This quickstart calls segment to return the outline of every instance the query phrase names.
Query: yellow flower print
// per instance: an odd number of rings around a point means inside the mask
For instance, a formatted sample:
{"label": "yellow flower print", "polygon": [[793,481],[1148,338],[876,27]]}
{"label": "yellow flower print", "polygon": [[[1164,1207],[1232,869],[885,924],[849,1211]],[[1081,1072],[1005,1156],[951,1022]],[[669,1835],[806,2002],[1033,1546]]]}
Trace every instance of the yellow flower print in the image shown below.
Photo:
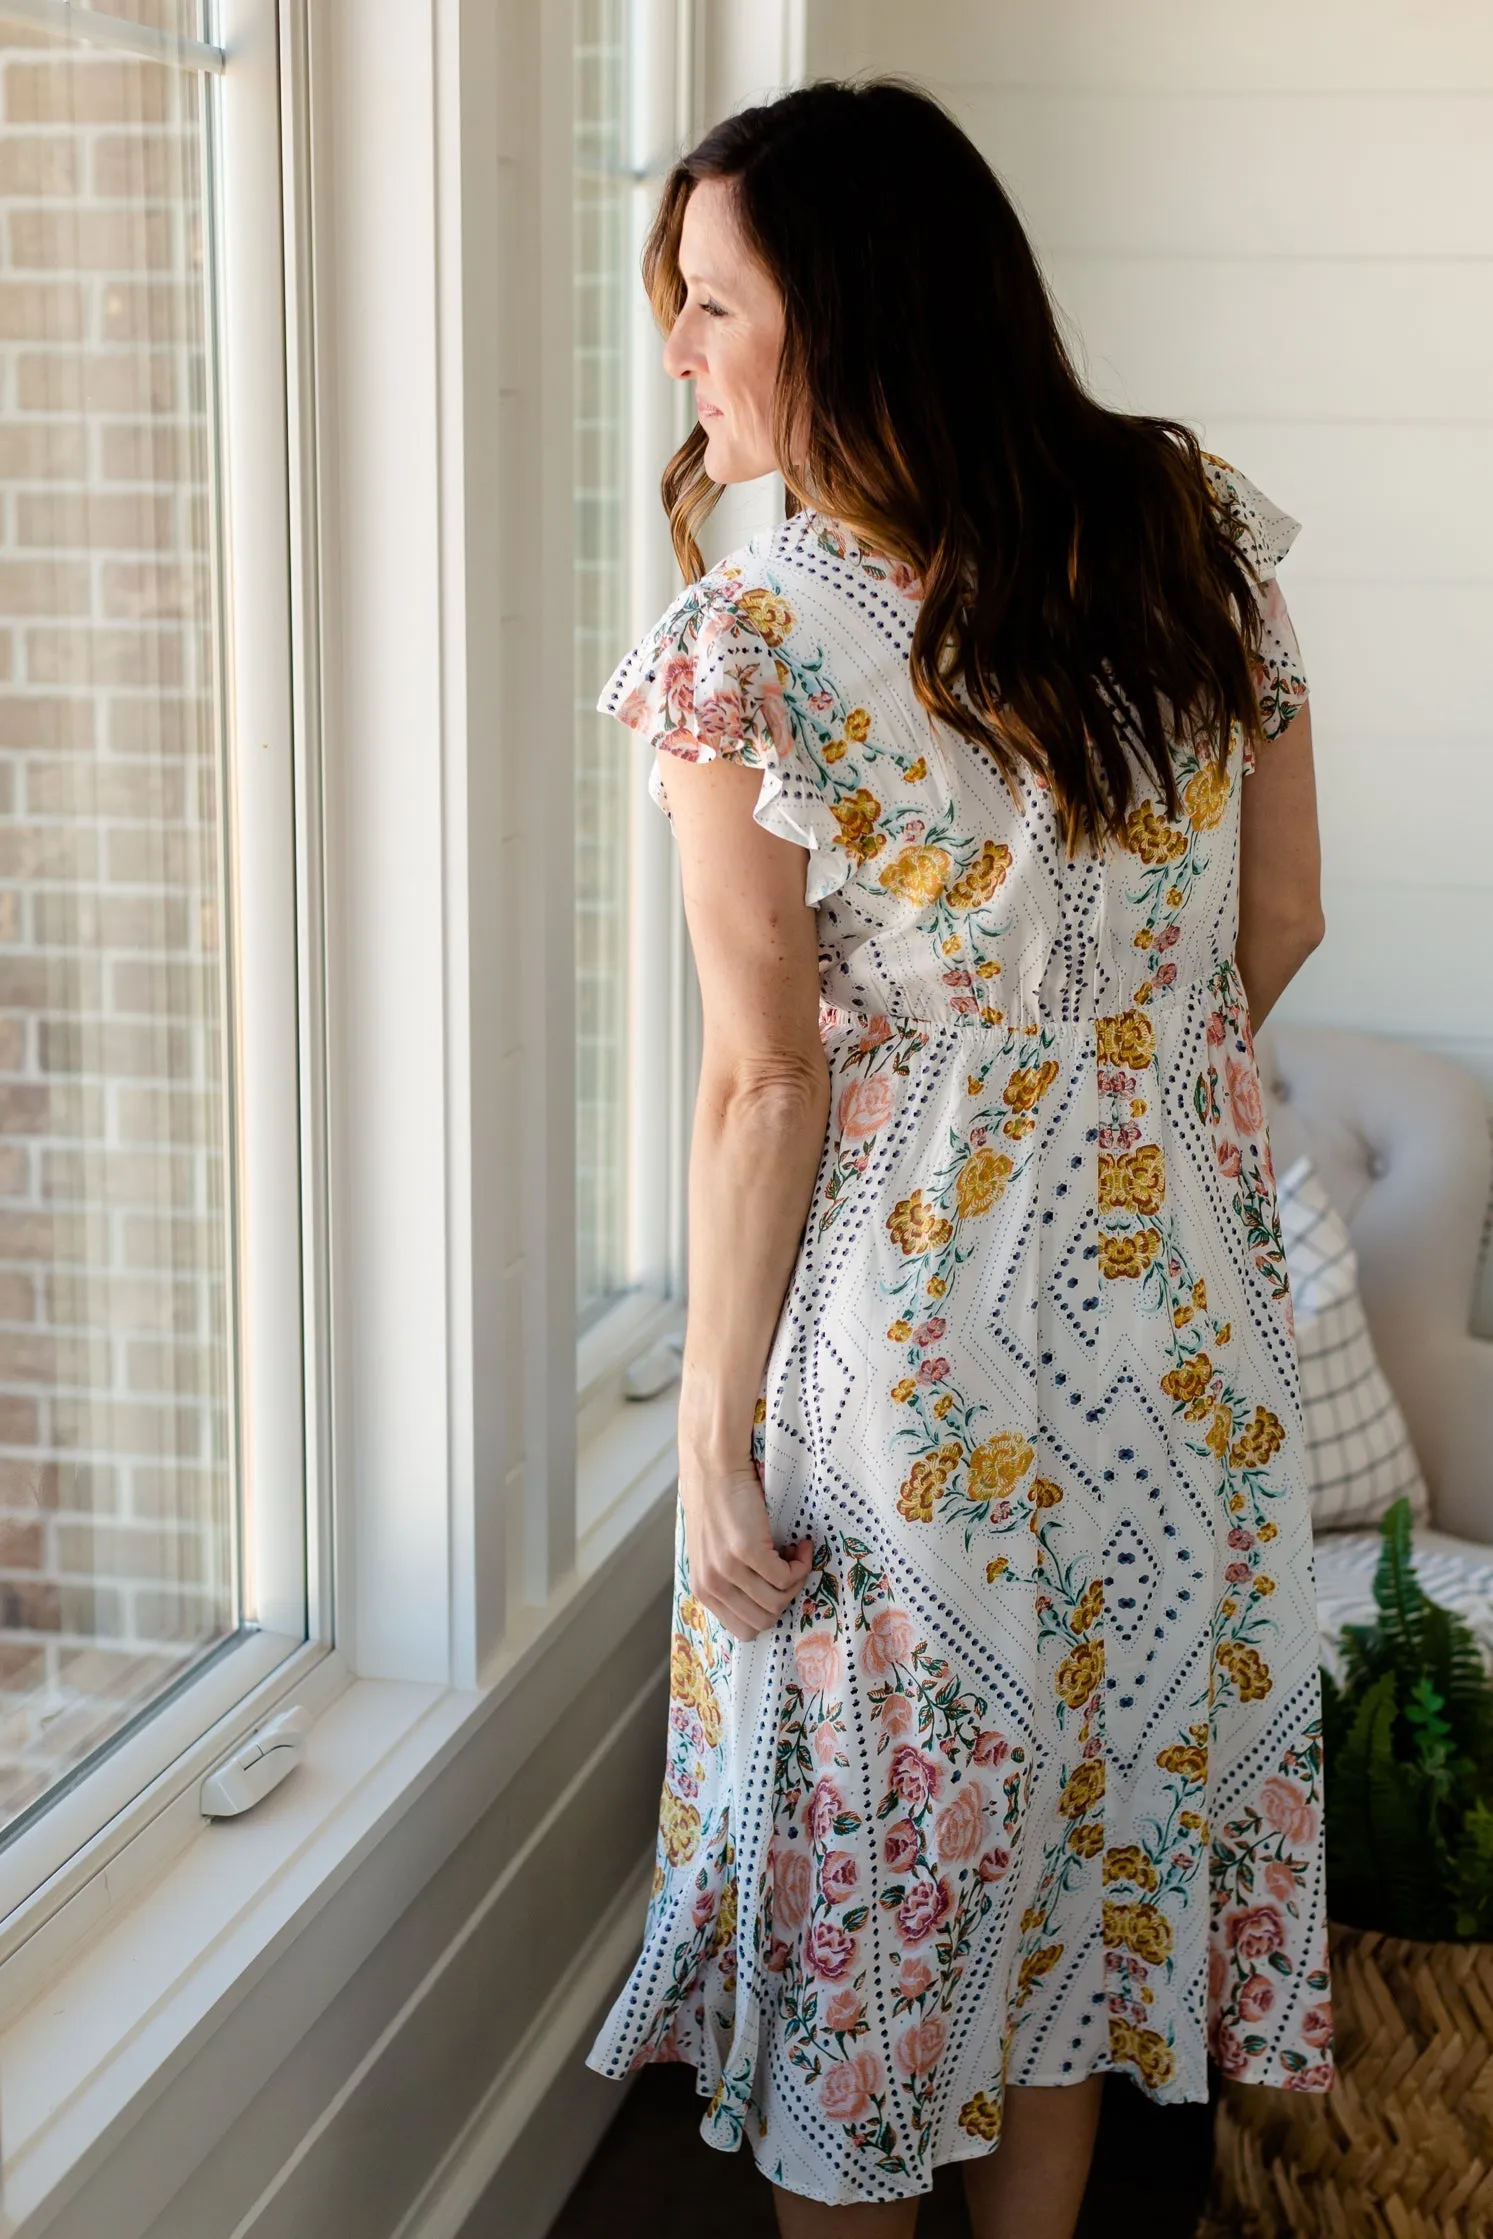
{"label": "yellow flower print", "polygon": [[1252,1645],[1226,1639],[1218,1645],[1215,1656],[1216,1663],[1233,1677],[1240,1699],[1246,1702],[1264,1699],[1272,1691],[1273,1681],[1269,1665]]}
{"label": "yellow flower print", "polygon": [[1010,1567],[1010,1559],[1003,1556],[993,1560],[987,1564],[986,1579],[987,1583],[995,1583]]}
{"label": "yellow flower print", "polygon": [[1186,833],[1175,828],[1160,815],[1154,803],[1146,800],[1130,811],[1125,823],[1122,845],[1151,866],[1175,861],[1187,852],[1188,842]]}
{"label": "yellow flower print", "polygon": [[1101,1211],[1132,1210],[1147,1216],[1159,1211],[1166,1195],[1164,1154],[1159,1144],[1142,1144],[1132,1151],[1115,1154],[1100,1152],[1098,1163],[1098,1192]]}
{"label": "yellow flower print", "polygon": [[1259,1526],[1257,1536],[1260,1541],[1267,1542],[1274,1539],[1278,1534],[1279,1526],[1273,1521],[1267,1521]]}
{"label": "yellow flower print", "polygon": [[983,906],[1005,881],[1012,859],[1010,847],[987,839],[974,862],[965,869],[948,890],[949,907],[961,911],[970,911]]}
{"label": "yellow flower print", "polygon": [[943,892],[952,866],[949,854],[942,848],[929,845],[906,846],[887,864],[879,875],[879,882],[883,888],[915,904],[926,905],[935,902]]}
{"label": "yellow flower print", "polygon": [[1138,950],[1146,950],[1152,947],[1154,942],[1154,936],[1151,928],[1143,927],[1134,934],[1133,945]]}
{"label": "yellow flower print", "polygon": [[1076,1634],[1084,1634],[1097,1621],[1104,1608],[1104,1583],[1102,1577],[1095,1576],[1090,1582],[1069,1614],[1069,1627]]}
{"label": "yellow flower print", "polygon": [[659,1816],[660,1838],[669,1863],[676,1867],[686,1864],[693,1858],[700,1842],[701,1832],[700,1814],[693,1804],[677,1795],[666,1784],[661,1795]]}
{"label": "yellow flower print", "polygon": [[1105,1648],[1102,1639],[1083,1640],[1058,1666],[1055,1676],[1056,1692],[1065,1705],[1073,1709],[1080,1709],[1102,1682],[1105,1669]]}
{"label": "yellow flower print", "polygon": [[1256,1595],[1267,1596],[1276,1590],[1276,1582],[1266,1574],[1261,1574],[1255,1579],[1252,1590]]}
{"label": "yellow flower print", "polygon": [[1165,903],[1168,908],[1174,910],[1181,908],[1185,898],[1182,888],[1173,886],[1168,889],[1165,896]]}
{"label": "yellow flower print", "polygon": [[1215,1336],[1215,1342],[1220,1345],[1224,1345],[1230,1342],[1232,1334],[1232,1327],[1231,1322],[1225,1322],[1216,1329]]}
{"label": "yellow flower print", "polygon": [[1027,1998],[1036,1982],[1054,1967],[1061,1956],[1064,1948],[1063,1944],[1054,1944],[1030,1953],[1022,1960],[1019,1971],[1015,2003],[1020,2003]]}
{"label": "yellow flower print", "polygon": [[1002,1432],[976,1447],[970,1456],[968,1496],[971,1501],[983,1504],[1007,1497],[1034,1462],[1034,1448],[1017,1432]]}
{"label": "yellow flower print", "polygon": [[1167,1372],[1160,1378],[1160,1387],[1168,1397],[1187,1404],[1187,1413],[1192,1420],[1200,1419],[1206,1408],[1204,1397],[1213,1373],[1210,1357],[1206,1352],[1199,1352],[1187,1361]]}
{"label": "yellow flower print", "polygon": [[912,1323],[900,1317],[888,1327],[887,1338],[894,1343],[906,1343],[912,1336]]}
{"label": "yellow flower print", "polygon": [[1149,1002],[1153,993],[1153,983],[1149,981],[1144,981],[1134,990],[1133,1001],[1138,1004],[1145,1004]]}
{"label": "yellow flower print", "polygon": [[936,1418],[943,1419],[951,1412],[955,1403],[953,1395],[945,1393],[934,1403],[932,1411]]}
{"label": "yellow flower print", "polygon": [[1132,1844],[1110,1848],[1105,1854],[1102,1878],[1105,1884],[1117,1881],[1129,1882],[1144,1890],[1154,1892],[1159,1886],[1159,1874],[1156,1867],[1139,1845]]}
{"label": "yellow flower print", "polygon": [[946,1294],[947,1284],[942,1278],[931,1277],[926,1286],[927,1295],[933,1299],[940,1299]]}
{"label": "yellow flower print", "polygon": [[927,1200],[920,1188],[896,1204],[886,1223],[889,1232],[905,1256],[918,1256],[946,1245],[954,1233],[952,1223],[940,1215],[935,1205]]}
{"label": "yellow flower print", "polygon": [[1131,2023],[1112,2018],[1109,2022],[1109,2040],[1112,2057],[1117,2061],[1130,2061],[1138,2068],[1145,2083],[1154,2091],[1171,2081],[1175,2072],[1175,2055],[1159,2032],[1136,2027]]}
{"label": "yellow flower print", "polygon": [[1190,1323],[1193,1318],[1193,1309],[1188,1305],[1182,1305],[1173,1309],[1172,1319],[1174,1327],[1179,1329]]}
{"label": "yellow flower print", "polygon": [[1220,1404],[1213,1408],[1208,1430],[1205,1434],[1205,1442],[1210,1451],[1221,1461],[1226,1457],[1233,1432],[1233,1421],[1232,1410],[1227,1406]]}
{"label": "yellow flower print", "polygon": [[1124,1904],[1107,1900],[1103,1906],[1103,1939],[1106,1946],[1112,1948],[1127,1948],[1149,1963],[1158,1964],[1166,1960],[1173,1948],[1173,1932],[1167,1916],[1149,1903],[1141,1901]]}
{"label": "yellow flower print", "polygon": [[1271,1410],[1257,1405],[1251,1422],[1235,1440],[1230,1449],[1228,1458],[1232,1468],[1257,1469],[1265,1468],[1284,1442],[1285,1432],[1280,1420]]}
{"label": "yellow flower print", "polygon": [[962,941],[956,936],[951,936],[943,941],[941,945],[941,953],[949,957],[959,954],[962,948]]}
{"label": "yellow flower print", "polygon": [[1182,798],[1193,830],[1199,832],[1214,829],[1222,820],[1227,809],[1231,791],[1229,775],[1215,763],[1209,762],[1190,779],[1184,788]]}
{"label": "yellow flower print", "polygon": [[1056,1505],[1063,1499],[1062,1488],[1050,1479],[1036,1479],[1030,1490],[1030,1495],[1034,1508],[1039,1510]]}
{"label": "yellow flower print", "polygon": [[975,968],[975,977],[984,980],[1000,976],[1003,968],[1000,962],[993,958],[987,958],[980,961]]}
{"label": "yellow flower print", "polygon": [[1004,1024],[1004,1012],[998,1008],[987,1006],[982,1008],[979,1015],[981,1024],[987,1027],[996,1027]]}
{"label": "yellow flower print", "polygon": [[1149,1066],[1155,1055],[1155,1028],[1151,1021],[1133,1009],[1097,1020],[1098,1058],[1103,1065],[1137,1071]]}
{"label": "yellow flower print", "polygon": [[1073,1819],[1079,1818],[1105,1793],[1106,1771],[1103,1757],[1081,1760],[1064,1785],[1056,1804],[1060,1816]]}
{"label": "yellow flower print", "polygon": [[1018,1112],[1030,1111],[1047,1093],[1059,1077],[1060,1067],[1056,1061],[1047,1060],[1038,1065],[1021,1068],[1012,1074],[1004,1088],[1002,1100],[1012,1110]]}
{"label": "yellow flower print", "polygon": [[1104,1843],[1104,1829],[1099,1821],[1087,1821],[1074,1826],[1070,1831],[1067,1847],[1078,1856],[1088,1859],[1097,1855]]}
{"label": "yellow flower print", "polygon": [[1198,1744],[1171,1744],[1156,1754],[1156,1762],[1162,1770],[1175,1773],[1190,1785],[1200,1785],[1207,1779],[1208,1752],[1206,1747]]}
{"label": "yellow flower print", "polygon": [[959,1171],[955,1192],[958,1211],[962,1218],[978,1217],[987,1212],[1004,1194],[1007,1181],[1014,1170],[1014,1161],[1005,1154],[998,1154],[987,1144],[971,1153]]}
{"label": "yellow flower print", "polygon": [[862,743],[868,738],[871,727],[871,717],[869,711],[862,707],[858,707],[851,710],[845,718],[844,728],[846,737],[854,743]]}
{"label": "yellow flower print", "polygon": [[912,1377],[905,1377],[891,1388],[891,1398],[900,1405],[911,1399],[917,1388],[916,1379]]}
{"label": "yellow flower print", "polygon": [[881,852],[885,845],[885,836],[875,829],[881,813],[881,804],[870,791],[862,787],[843,800],[832,804],[832,813],[840,829],[840,843],[857,863],[865,863]]}
{"label": "yellow flower print", "polygon": [[1205,1281],[1200,1278],[1193,1284],[1192,1297],[1192,1303],[1199,1311],[1206,1310],[1207,1304],[1207,1293]]}
{"label": "yellow flower print", "polygon": [[661,1860],[657,1860],[654,1866],[651,1885],[651,1895],[654,1899],[661,1893],[666,1885],[667,1878],[663,1864]]}
{"label": "yellow flower print", "polygon": [[1011,1140],[1020,1140],[1034,1131],[1037,1123],[1035,1117],[1031,1113],[1014,1114],[1003,1123],[1002,1134]]}
{"label": "yellow flower print", "polygon": [[1162,1248],[1162,1237],[1158,1230],[1148,1227],[1130,1234],[1117,1236],[1101,1235],[1097,1241],[1101,1273],[1107,1280],[1134,1279],[1143,1276]]}
{"label": "yellow flower print", "polygon": [[925,758],[920,756],[903,772],[904,781],[910,784],[918,783],[928,775],[928,767]]}
{"label": "yellow flower print", "polygon": [[734,602],[738,611],[746,617],[766,645],[771,648],[780,645],[795,626],[795,616],[786,601],[766,588],[754,587],[738,595]]}
{"label": "yellow flower print", "polygon": [[1178,1814],[1178,1825],[1189,1832],[1197,1833],[1201,1838],[1206,1839],[1208,1827],[1208,1822],[1204,1816],[1189,1810],[1184,1810]]}
{"label": "yellow flower print", "polygon": [[832,739],[824,745],[822,751],[824,762],[833,765],[843,759],[847,751],[847,742],[843,739]]}
{"label": "yellow flower print", "polygon": [[935,1502],[962,1461],[962,1448],[956,1443],[951,1443],[915,1462],[899,1491],[897,1505],[900,1515],[912,1522],[931,1522]]}
{"label": "yellow flower print", "polygon": [[960,2109],[959,2126],[969,2134],[991,2143],[999,2139],[1002,2127],[1002,2104],[981,2090]]}
{"label": "yellow flower print", "polygon": [[717,1952],[730,1943],[736,1932],[738,1916],[738,1885],[734,1873],[723,1888],[717,1918],[712,1946]]}

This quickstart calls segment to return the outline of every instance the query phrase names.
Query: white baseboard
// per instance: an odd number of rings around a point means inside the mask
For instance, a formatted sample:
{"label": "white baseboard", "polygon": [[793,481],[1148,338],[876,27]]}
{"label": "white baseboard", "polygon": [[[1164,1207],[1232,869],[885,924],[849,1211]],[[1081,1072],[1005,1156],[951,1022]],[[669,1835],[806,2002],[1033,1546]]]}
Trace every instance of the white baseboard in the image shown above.
{"label": "white baseboard", "polygon": [[626,1882],[390,2239],[459,2239],[483,2198],[496,2189],[503,2193],[502,2239],[543,2239],[621,2101],[618,2089],[582,2066],[584,2052],[635,1956],[653,1869],[651,1853]]}

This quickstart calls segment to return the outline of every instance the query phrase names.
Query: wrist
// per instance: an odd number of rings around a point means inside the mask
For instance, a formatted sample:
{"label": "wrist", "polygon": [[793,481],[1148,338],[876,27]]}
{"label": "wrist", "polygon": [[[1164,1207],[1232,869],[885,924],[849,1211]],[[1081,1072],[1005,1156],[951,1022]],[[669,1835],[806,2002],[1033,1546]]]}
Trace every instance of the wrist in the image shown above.
{"label": "wrist", "polygon": [[736,1406],[699,1388],[687,1375],[681,1387],[677,1437],[681,1465],[705,1474],[739,1469],[751,1461],[753,1407]]}

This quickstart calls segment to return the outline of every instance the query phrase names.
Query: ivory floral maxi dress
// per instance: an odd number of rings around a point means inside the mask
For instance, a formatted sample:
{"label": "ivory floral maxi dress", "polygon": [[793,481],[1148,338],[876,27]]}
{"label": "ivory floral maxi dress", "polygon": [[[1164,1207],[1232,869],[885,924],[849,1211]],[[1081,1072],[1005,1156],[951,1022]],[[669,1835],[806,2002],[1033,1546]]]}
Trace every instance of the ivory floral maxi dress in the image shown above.
{"label": "ivory floral maxi dress", "polygon": [[[929,722],[908,680],[917,581],[806,510],[691,585],[613,676],[600,704],[667,754],[760,765],[759,824],[807,850],[807,900],[817,908],[832,1109],[813,1202],[765,1376],[757,1449],[775,1540],[813,1543],[808,1582],[774,1629],[740,1646],[690,1593],[681,1533],[658,1859],[643,1953],[589,2057],[613,2077],[656,2058],[696,2064],[710,2143],[749,2146],[772,2181],[823,2203],[886,2202],[929,2190],[932,2168],[997,2146],[1005,2083],[1057,2085],[1118,2068],[1162,2103],[1206,2098],[1208,2048],[1231,2077],[1316,2092],[1332,2083],[1315,1588],[1289,1299],[1236,942],[1241,740],[1223,768],[1178,751],[1181,815],[1142,799],[1118,848],[1067,858],[1047,791],[1029,782],[1019,805],[979,751]],[[1297,526],[1218,460],[1211,487],[1260,583],[1264,731],[1281,733],[1307,696],[1294,635],[1273,576]]]}

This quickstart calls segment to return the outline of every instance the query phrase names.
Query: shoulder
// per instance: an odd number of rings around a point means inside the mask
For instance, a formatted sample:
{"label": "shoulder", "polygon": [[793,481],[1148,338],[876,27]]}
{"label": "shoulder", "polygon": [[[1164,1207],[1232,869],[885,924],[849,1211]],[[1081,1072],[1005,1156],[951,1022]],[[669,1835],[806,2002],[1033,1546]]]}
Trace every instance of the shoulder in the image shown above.
{"label": "shoulder", "polygon": [[775,652],[794,624],[792,609],[777,587],[769,534],[733,553],[679,593],[659,620],[620,663],[600,695],[599,708],[639,734],[652,746],[691,759],[709,759],[721,752],[736,753],[749,761],[778,759],[787,749],[787,721]]}
{"label": "shoulder", "polygon": [[1278,506],[1237,468],[1221,458],[1205,451],[1202,455],[1203,470],[1213,499],[1248,565],[1262,585],[1272,577],[1299,534],[1300,523]]}

